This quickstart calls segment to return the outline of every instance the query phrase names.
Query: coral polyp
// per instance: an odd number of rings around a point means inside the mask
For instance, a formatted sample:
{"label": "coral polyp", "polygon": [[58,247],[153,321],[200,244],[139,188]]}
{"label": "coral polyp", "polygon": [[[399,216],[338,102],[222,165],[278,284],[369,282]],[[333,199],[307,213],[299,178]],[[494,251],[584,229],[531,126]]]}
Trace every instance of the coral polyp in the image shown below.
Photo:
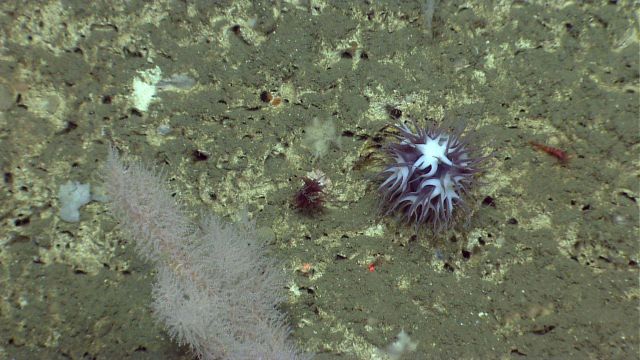
{"label": "coral polyp", "polygon": [[414,121],[413,129],[405,124],[397,124],[397,141],[388,145],[386,151],[391,161],[380,175],[385,179],[378,188],[382,195],[382,204],[386,214],[396,214],[404,221],[417,227],[424,224],[437,231],[451,227],[458,215],[467,214],[469,209],[465,202],[465,195],[474,183],[474,179],[481,169],[481,163],[487,158],[474,155],[475,150],[467,144],[460,131],[450,133],[438,127],[425,128],[419,127]]}

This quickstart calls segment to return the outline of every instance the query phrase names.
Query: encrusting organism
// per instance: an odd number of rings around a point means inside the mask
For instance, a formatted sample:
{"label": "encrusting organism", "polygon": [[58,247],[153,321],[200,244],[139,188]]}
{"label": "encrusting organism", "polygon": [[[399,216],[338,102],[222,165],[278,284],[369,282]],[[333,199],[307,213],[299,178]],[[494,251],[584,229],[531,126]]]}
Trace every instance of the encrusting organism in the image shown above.
{"label": "encrusting organism", "polygon": [[473,154],[477,151],[468,145],[463,137],[461,130],[450,133],[439,127],[421,128],[414,121],[412,129],[404,124],[399,124],[394,127],[400,132],[396,135],[398,141],[388,145],[386,151],[391,162],[380,174],[384,180],[378,188],[382,195],[382,205],[386,214],[396,214],[403,220],[416,226],[426,224],[436,231],[451,227],[458,214],[467,214],[470,208],[465,204],[464,196],[474,183],[474,178],[482,169],[482,162],[487,158]]}

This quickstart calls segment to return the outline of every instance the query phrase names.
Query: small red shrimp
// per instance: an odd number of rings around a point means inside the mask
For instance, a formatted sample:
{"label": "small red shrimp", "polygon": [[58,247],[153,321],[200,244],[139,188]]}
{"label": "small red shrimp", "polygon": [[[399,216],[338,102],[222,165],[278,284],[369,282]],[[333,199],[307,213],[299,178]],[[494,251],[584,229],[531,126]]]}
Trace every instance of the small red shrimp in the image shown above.
{"label": "small red shrimp", "polygon": [[546,145],[533,141],[529,141],[530,145],[537,150],[544,152],[558,159],[561,164],[564,165],[568,164],[569,159],[569,155],[564,151],[558,148]]}

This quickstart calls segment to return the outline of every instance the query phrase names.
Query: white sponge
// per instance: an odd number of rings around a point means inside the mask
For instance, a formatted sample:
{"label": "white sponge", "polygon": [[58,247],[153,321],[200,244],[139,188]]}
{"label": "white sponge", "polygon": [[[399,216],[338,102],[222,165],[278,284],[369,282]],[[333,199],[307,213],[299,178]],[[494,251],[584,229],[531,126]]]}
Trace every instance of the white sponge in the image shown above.
{"label": "white sponge", "polygon": [[90,188],[90,184],[83,184],[70,181],[60,186],[58,194],[60,205],[59,217],[63,220],[69,222],[78,222],[80,218],[79,208],[88,203],[91,199]]}

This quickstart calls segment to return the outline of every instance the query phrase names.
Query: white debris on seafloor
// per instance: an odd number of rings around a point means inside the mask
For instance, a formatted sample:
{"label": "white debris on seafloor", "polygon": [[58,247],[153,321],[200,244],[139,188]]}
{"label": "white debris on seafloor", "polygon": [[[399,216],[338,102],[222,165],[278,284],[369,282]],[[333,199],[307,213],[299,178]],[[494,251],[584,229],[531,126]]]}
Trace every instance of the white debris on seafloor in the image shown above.
{"label": "white debris on seafloor", "polygon": [[377,354],[377,358],[381,359],[385,359],[396,360],[401,358],[406,353],[415,351],[417,347],[417,342],[412,341],[407,333],[403,329],[396,336],[396,340],[387,346],[385,350],[378,349]]}
{"label": "white debris on seafloor", "polygon": [[157,91],[156,84],[161,80],[162,70],[157,66],[151,69],[138,71],[139,77],[135,77],[132,84],[133,92],[131,95],[130,100],[134,108],[142,112],[146,112],[149,106],[154,99]]}
{"label": "white debris on seafloor", "polygon": [[132,84],[133,92],[129,98],[134,108],[142,112],[146,112],[153,101],[157,99],[156,95],[158,91],[167,91],[188,90],[196,85],[196,81],[186,74],[175,74],[167,78],[163,79],[161,70],[157,65],[155,68],[138,71],[139,76],[134,77]]}

